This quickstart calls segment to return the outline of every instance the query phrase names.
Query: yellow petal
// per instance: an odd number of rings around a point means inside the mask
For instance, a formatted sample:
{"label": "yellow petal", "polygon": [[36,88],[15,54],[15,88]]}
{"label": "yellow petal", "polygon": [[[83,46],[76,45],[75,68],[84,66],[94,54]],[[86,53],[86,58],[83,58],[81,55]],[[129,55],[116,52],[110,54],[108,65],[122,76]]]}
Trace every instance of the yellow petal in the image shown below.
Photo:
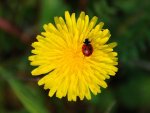
{"label": "yellow petal", "polygon": [[33,76],[44,74],[49,72],[53,70],[55,66],[53,65],[42,65],[40,66],[32,71],[32,73],[31,71],[32,75],[35,75]]}

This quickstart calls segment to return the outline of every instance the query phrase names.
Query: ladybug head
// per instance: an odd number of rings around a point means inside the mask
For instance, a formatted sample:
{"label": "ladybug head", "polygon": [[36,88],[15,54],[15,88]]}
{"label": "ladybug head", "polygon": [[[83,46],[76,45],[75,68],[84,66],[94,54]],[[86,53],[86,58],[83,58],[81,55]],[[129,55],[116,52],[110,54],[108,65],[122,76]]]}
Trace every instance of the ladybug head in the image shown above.
{"label": "ladybug head", "polygon": [[86,43],[86,45],[90,44],[90,42],[88,38],[86,38],[84,42],[85,45]]}

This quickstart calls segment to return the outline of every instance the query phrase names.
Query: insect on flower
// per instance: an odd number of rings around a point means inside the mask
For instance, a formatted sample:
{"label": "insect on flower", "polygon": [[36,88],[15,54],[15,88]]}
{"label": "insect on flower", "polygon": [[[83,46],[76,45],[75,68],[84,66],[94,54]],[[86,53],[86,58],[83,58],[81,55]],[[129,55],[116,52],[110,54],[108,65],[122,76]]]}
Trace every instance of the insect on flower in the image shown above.
{"label": "insect on flower", "polygon": [[82,47],[82,54],[83,52],[84,56],[88,56],[87,57],[91,55],[93,52],[93,48],[91,44],[91,43],[88,38],[86,38]]}

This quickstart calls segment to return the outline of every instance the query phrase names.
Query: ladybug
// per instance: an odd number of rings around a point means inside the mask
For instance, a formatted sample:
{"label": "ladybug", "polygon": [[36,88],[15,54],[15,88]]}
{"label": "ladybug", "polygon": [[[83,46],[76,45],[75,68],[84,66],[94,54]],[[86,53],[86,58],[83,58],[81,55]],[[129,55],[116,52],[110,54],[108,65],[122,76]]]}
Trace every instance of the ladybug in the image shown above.
{"label": "ladybug", "polygon": [[83,52],[84,56],[88,56],[87,57],[91,55],[93,52],[93,48],[91,44],[89,43],[91,43],[87,37],[84,42],[82,43],[84,43],[82,47],[82,54]]}

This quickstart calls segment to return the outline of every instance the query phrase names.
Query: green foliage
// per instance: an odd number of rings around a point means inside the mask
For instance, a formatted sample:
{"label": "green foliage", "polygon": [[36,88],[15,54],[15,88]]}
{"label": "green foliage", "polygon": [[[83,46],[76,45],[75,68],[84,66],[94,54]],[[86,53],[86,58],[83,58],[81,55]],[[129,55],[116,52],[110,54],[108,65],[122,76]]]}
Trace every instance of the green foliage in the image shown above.
{"label": "green foliage", "polygon": [[42,4],[41,5],[42,8],[40,16],[40,26],[42,26],[44,24],[51,22],[53,22],[55,16],[58,16],[63,15],[65,10],[68,10],[67,6],[61,1],[59,0],[43,0]]}
{"label": "green foliage", "polygon": [[10,71],[5,69],[1,67],[0,68],[0,73],[3,78],[8,82],[10,86],[13,90],[22,103],[25,107],[30,113],[48,113],[48,111],[45,107],[43,103],[42,98],[40,95],[37,91],[32,89],[32,88],[25,84],[21,83],[21,81],[17,80],[18,79],[14,77],[14,75],[9,72]]}
{"label": "green foliage", "polygon": [[[109,110],[113,111],[112,110],[116,104],[116,101],[114,95],[112,91],[111,92],[109,88],[108,90],[102,90],[102,93],[96,96],[95,95],[91,101],[91,103],[97,107],[97,109],[100,109],[98,110],[104,113],[109,111]],[[99,107],[100,106],[102,107]]]}
{"label": "green foliage", "polygon": [[150,79],[149,74],[148,74],[144,72],[143,73],[141,72],[138,73],[132,72],[131,73],[136,75],[136,80],[135,77],[131,77],[127,82],[119,86],[118,85],[117,93],[119,94],[117,94],[121,103],[122,103],[126,106],[130,108],[135,108],[148,107],[150,104],[150,89],[149,91],[150,85]]}

